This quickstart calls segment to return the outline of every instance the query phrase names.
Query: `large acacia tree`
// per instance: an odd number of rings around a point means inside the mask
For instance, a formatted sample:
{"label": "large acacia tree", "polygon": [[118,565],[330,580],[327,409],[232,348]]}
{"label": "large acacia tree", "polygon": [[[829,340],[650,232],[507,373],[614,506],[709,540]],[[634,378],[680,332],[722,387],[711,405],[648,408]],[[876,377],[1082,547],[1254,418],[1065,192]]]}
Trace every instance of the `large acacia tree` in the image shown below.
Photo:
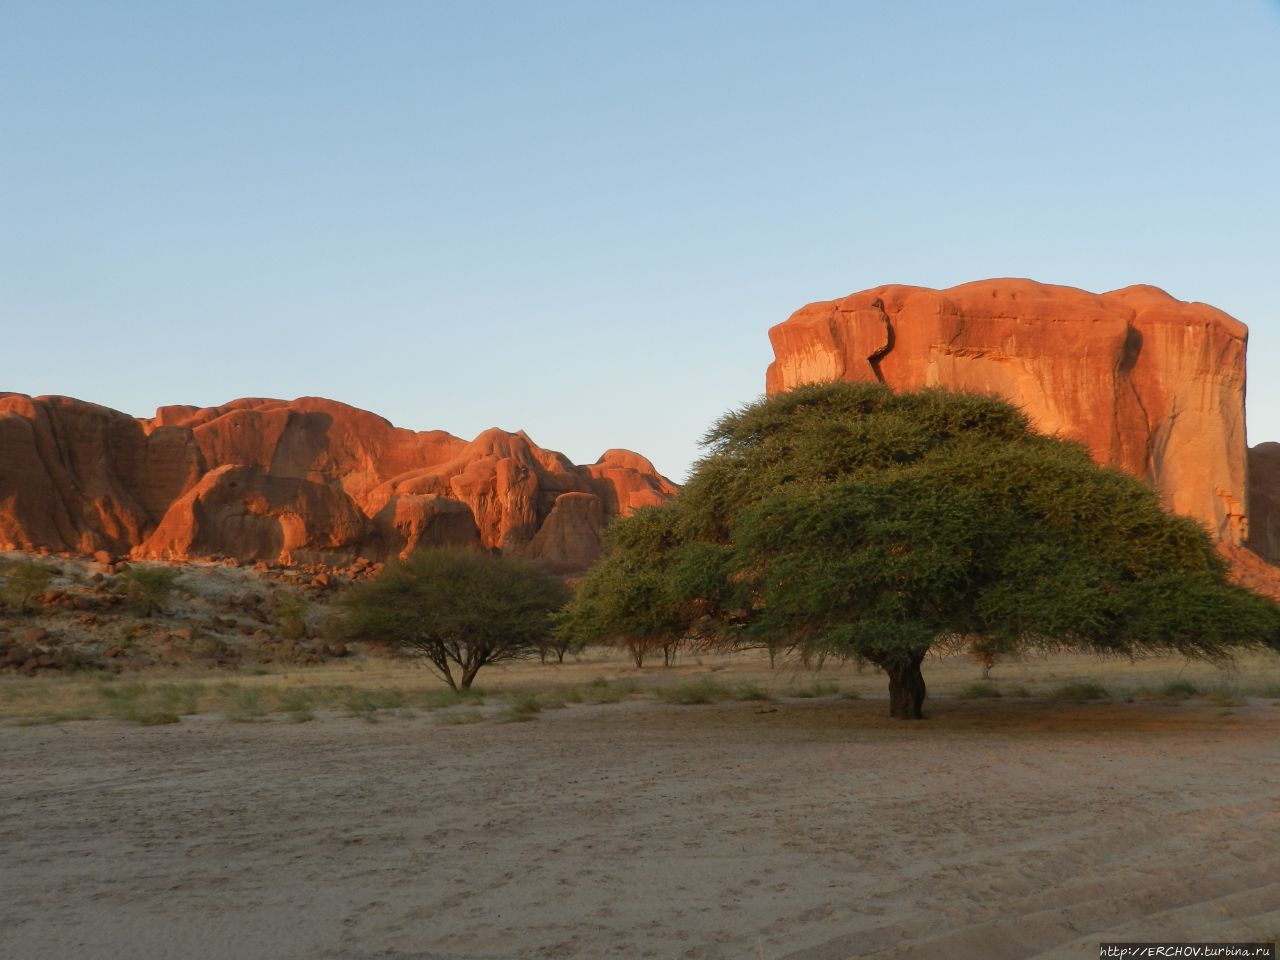
{"label": "large acacia tree", "polygon": [[715,633],[734,642],[785,642],[864,657],[888,674],[891,716],[919,719],[927,690],[920,665],[935,644],[978,642],[999,650],[1069,647],[1113,654],[1172,651],[1199,658],[1225,659],[1236,646],[1278,645],[1280,607],[1226,580],[1226,569],[1205,532],[1189,518],[1168,515],[1151,489],[1124,473],[1095,464],[1081,445],[1033,433],[1024,414],[1000,399],[935,390],[897,394],[880,385],[831,384],[803,387],[724,415],[703,439],[706,452],[677,498],[614,525],[608,554],[590,573],[562,618],[562,628],[581,640],[633,635],[666,636]]}

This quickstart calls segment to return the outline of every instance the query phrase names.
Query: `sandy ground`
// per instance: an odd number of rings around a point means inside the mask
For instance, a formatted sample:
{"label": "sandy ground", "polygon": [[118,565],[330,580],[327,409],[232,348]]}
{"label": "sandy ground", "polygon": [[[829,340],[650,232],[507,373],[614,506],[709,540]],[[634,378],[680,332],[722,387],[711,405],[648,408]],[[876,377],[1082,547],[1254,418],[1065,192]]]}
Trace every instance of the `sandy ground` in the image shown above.
{"label": "sandy ground", "polygon": [[934,700],[929,721],[907,725],[883,718],[884,701],[827,699],[680,707],[644,700],[546,711],[531,723],[448,725],[438,715],[390,716],[375,725],[329,713],[310,723],[233,724],[209,715],[155,728],[104,721],[4,729],[0,747],[0,956],[7,958],[402,960],[623,957],[830,960],[858,957],[1094,957],[1098,940],[1273,940],[1280,925],[1280,707],[1260,698],[1241,704]]}

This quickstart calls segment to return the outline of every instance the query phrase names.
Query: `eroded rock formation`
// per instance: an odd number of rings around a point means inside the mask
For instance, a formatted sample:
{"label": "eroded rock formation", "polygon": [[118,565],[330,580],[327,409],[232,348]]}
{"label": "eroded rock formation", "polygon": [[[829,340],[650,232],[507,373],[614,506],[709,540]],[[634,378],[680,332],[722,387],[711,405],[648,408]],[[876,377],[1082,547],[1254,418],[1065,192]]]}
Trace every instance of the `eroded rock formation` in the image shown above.
{"label": "eroded rock formation", "polygon": [[809,304],[769,332],[776,356],[766,375],[770,395],[802,383],[829,380],[879,381],[903,390],[933,385],[1003,395],[1022,407],[1038,430],[1083,442],[1098,462],[1119,467],[1153,485],[1172,511],[1194,517],[1219,541],[1236,546],[1246,540],[1246,453],[1244,413],[1246,326],[1206,304],[1182,302],[1151,286],[1134,286],[1104,294],[1022,280],[1004,279],[971,283],[944,290],[888,285],[832,301]]}
{"label": "eroded rock formation", "polygon": [[1249,475],[1248,492],[1249,528],[1248,547],[1272,564],[1280,563],[1280,442],[1263,442],[1248,450],[1248,471]]}
{"label": "eroded rock formation", "polygon": [[107,408],[68,398],[0,394],[0,549],[37,549],[175,559],[217,556],[290,563],[343,562],[362,556],[378,561],[425,545],[476,544],[543,561],[562,572],[582,570],[600,554],[602,529],[609,519],[669,498],[677,489],[638,454],[610,449],[596,465],[576,466],[559,453],[541,449],[526,434],[489,430],[470,442],[440,431],[416,432],[398,428],[366,411],[314,397],[291,401],[243,399],[215,408],[163,407],[153,419],[137,419]]}

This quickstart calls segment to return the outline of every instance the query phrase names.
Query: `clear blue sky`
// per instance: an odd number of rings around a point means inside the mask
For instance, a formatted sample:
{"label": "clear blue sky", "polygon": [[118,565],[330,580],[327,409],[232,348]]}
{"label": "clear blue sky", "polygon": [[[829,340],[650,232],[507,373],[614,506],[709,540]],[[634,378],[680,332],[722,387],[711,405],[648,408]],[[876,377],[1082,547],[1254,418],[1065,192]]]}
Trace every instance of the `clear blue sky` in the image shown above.
{"label": "clear blue sky", "polygon": [[490,425],[518,429],[583,463],[612,445],[638,449],[679,480],[713,418],[762,392],[770,327],[802,304],[893,281],[939,286],[994,276],[1023,276],[1102,291],[1141,281],[1221,307],[1250,325],[1250,442],[1280,438],[1280,7],[1262,0],[1080,0],[1076,2],[550,2],[5,2],[0,40],[0,390],[69,394],[146,416],[162,403],[216,404],[238,396],[324,395],[373,410],[401,425],[472,436]]}

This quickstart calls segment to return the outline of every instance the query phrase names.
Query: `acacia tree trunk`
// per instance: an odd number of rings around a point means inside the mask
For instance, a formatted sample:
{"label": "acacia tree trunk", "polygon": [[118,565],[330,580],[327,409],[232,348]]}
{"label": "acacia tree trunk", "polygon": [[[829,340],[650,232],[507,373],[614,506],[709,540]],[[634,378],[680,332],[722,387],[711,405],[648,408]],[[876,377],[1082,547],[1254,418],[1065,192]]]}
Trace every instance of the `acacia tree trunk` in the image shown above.
{"label": "acacia tree trunk", "polygon": [[880,665],[889,676],[890,708],[890,716],[899,719],[923,719],[922,707],[926,696],[926,687],[921,668],[924,657],[922,653],[904,654],[884,660]]}

